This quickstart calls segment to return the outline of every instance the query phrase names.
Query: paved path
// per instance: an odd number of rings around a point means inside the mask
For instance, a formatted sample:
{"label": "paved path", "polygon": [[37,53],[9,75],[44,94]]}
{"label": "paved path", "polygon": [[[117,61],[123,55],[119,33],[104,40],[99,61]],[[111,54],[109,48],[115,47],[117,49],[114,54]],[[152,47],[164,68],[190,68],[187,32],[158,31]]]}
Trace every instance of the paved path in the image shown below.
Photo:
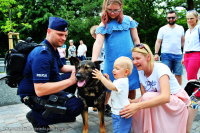
{"label": "paved path", "polygon": [[[30,109],[26,106],[23,104],[14,104],[16,105],[12,105],[4,106],[0,107],[0,133],[25,133],[34,132],[31,125],[26,119],[26,114]],[[79,115],[76,120],[76,122],[66,123],[62,123],[51,125],[50,126],[53,130],[49,133],[81,133],[83,128],[82,119],[81,115]],[[92,111],[92,108],[89,108],[89,133],[98,133],[99,131],[99,122],[98,113]],[[200,133],[200,109],[199,109],[196,116],[194,121],[193,124],[191,133]],[[112,121],[111,117],[105,117],[105,121],[106,129],[107,133],[112,133]],[[185,68],[184,71],[182,87],[184,88],[187,83]],[[140,96],[140,92],[138,89],[136,98]],[[200,76],[200,72],[199,71],[198,77]]]}

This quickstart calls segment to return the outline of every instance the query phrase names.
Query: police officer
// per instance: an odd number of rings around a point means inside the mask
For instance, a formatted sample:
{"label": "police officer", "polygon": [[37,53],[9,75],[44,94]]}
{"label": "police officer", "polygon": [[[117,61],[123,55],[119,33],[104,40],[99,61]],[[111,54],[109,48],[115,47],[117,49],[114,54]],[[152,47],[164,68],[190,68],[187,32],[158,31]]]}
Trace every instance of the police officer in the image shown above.
{"label": "police officer", "polygon": [[[22,80],[19,85],[18,91],[22,102],[25,102],[27,96],[36,96],[40,99],[29,101],[32,103],[30,107],[31,111],[27,113],[26,117],[27,117],[28,121],[33,125],[35,131],[38,132],[44,133],[49,131],[49,127],[48,125],[57,123],[62,122],[72,122],[76,120],[75,117],[81,113],[83,109],[83,102],[79,99],[75,97],[70,98],[65,102],[66,112],[65,114],[58,114],[52,113],[46,118],[42,115],[46,109],[44,105],[40,104],[42,99],[44,100],[48,100],[50,95],[60,92],[64,92],[63,90],[70,93],[75,93],[76,86],[75,67],[68,65],[63,65],[56,47],[62,47],[65,41],[68,34],[68,25],[66,20],[56,17],[49,17],[49,25],[47,30],[47,34],[46,38],[42,43],[46,44],[46,46],[39,46],[32,50],[27,59],[26,65],[24,69],[23,75],[33,75]],[[68,93],[63,93],[60,97],[66,97]],[[60,73],[65,73],[61,76]]]}

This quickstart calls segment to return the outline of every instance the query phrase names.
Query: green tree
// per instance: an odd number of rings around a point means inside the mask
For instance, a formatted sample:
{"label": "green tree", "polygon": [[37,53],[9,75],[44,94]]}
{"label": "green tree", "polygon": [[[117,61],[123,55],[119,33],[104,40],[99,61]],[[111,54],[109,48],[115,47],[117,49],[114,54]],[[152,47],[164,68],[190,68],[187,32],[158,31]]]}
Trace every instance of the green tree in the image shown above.
{"label": "green tree", "polygon": [[166,19],[163,14],[159,11],[160,7],[159,5],[160,1],[152,0],[131,0],[133,1],[128,0],[124,0],[124,14],[131,16],[134,19],[139,23],[138,28],[138,34],[141,42],[143,43],[147,43],[151,48],[154,52],[154,49],[157,33],[160,27],[166,24]]}
{"label": "green tree", "polygon": [[87,46],[87,56],[91,56],[94,39],[91,37],[90,32],[90,28],[94,25],[99,25],[100,23],[101,22],[99,13],[101,13],[103,0],[95,1],[97,0],[84,0],[86,1],[78,0],[67,0],[65,5],[63,5],[59,11],[57,13],[58,16],[67,20],[69,24],[69,34],[66,43],[69,47],[69,43],[68,43],[70,39],[73,39],[75,43],[74,43],[77,48],[79,44],[79,40],[83,40],[83,41]]}
{"label": "green tree", "polygon": [[50,1],[52,0],[35,0],[31,1],[27,0],[18,0],[18,4],[24,6],[22,7],[24,8],[20,9],[21,13],[21,18],[23,19],[19,19],[18,22],[19,23],[21,22],[30,24],[33,27],[30,29],[28,29],[22,25],[18,26],[18,31],[20,34],[20,38],[24,39],[23,40],[30,36],[32,37],[35,42],[39,43],[44,39],[46,35],[46,31],[48,27],[48,21],[50,16],[56,16],[56,12],[60,10],[62,5],[66,2],[62,0]]}
{"label": "green tree", "polygon": [[[20,18],[21,16],[21,12],[17,10],[20,9],[22,9],[22,6],[17,4],[18,3],[14,0],[1,0],[0,3],[0,10],[3,16],[3,20],[0,21],[1,25],[1,29],[4,33],[9,32],[14,32],[18,31],[16,29],[16,27],[19,25],[15,20]],[[29,28],[32,27],[26,23],[20,23],[23,25]],[[13,19],[14,21],[12,21]]]}
{"label": "green tree", "polygon": [[[25,40],[28,36],[32,37],[35,42],[40,43],[44,39],[46,35],[46,31],[48,27],[48,21],[50,16],[55,16],[63,18],[67,20],[69,24],[69,34],[66,43],[69,47],[68,41],[72,38],[75,42],[75,46],[79,46],[79,40],[82,39],[88,48],[87,56],[91,56],[92,51],[92,47],[95,40],[91,36],[89,31],[91,26],[97,25],[101,22],[100,17],[100,12],[101,14],[103,0],[63,0],[58,0],[54,1],[48,0],[34,0],[30,1],[26,0],[0,0],[0,36],[1,40],[0,45],[0,57],[4,57],[5,52],[8,48],[8,42],[7,33],[11,31],[20,33],[20,39]],[[152,51],[154,51],[154,47],[157,35],[159,28],[167,23],[166,18],[166,14],[168,10],[173,9],[180,6],[186,9],[178,12],[178,17],[177,24],[183,25],[186,31],[187,27],[188,29],[185,16],[187,10],[193,9],[200,10],[200,1],[198,0],[158,0],[123,0],[124,4],[123,10],[124,14],[129,15],[139,23],[138,32],[141,42],[146,43],[151,47]]]}

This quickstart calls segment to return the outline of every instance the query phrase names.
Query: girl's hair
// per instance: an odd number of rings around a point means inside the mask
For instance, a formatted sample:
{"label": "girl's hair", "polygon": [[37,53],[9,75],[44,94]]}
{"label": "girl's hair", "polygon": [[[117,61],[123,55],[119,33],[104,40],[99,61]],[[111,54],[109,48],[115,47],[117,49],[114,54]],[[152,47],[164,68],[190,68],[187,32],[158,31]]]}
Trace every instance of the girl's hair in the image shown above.
{"label": "girl's hair", "polygon": [[95,32],[98,27],[98,25],[95,25],[90,28],[90,33],[91,35],[95,34]]}
{"label": "girl's hair", "polygon": [[121,63],[124,67],[125,69],[129,69],[129,72],[128,77],[132,72],[133,67],[133,63],[132,60],[128,57],[122,56],[118,58],[117,58],[114,63],[114,64],[117,63]]}
{"label": "girl's hair", "polygon": [[123,6],[123,1],[121,0],[104,0],[102,8],[102,13],[101,20],[105,26],[106,28],[107,24],[108,23],[109,23],[111,19],[108,14],[106,10],[107,10],[107,6],[108,6],[112,4],[116,4],[120,5],[121,10],[119,14],[116,19],[121,25],[123,18],[123,10],[122,12]]}
{"label": "girl's hair", "polygon": [[[198,24],[196,25],[200,25],[200,20],[199,22],[200,17],[199,19],[199,13],[195,10],[191,10],[187,12],[186,17],[187,18],[198,18],[196,23]],[[188,26],[189,26],[189,25],[188,24]]]}
{"label": "girl's hair", "polygon": [[[137,52],[143,54],[146,58],[148,55],[149,54],[150,54],[150,58],[151,58],[149,62],[150,65],[153,66],[154,60],[154,58],[151,50],[147,44],[140,43],[143,44],[145,48],[134,47],[132,50],[132,52]],[[146,51],[145,49],[146,47]]]}

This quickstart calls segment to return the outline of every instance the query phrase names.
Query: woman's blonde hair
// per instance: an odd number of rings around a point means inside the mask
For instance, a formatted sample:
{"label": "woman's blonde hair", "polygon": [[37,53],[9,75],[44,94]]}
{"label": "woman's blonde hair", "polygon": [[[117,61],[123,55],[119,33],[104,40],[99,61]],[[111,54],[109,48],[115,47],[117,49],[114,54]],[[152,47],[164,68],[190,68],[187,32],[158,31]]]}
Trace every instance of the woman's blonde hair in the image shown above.
{"label": "woman's blonde hair", "polygon": [[[196,25],[200,25],[200,20],[199,22],[200,17],[199,19],[199,13],[195,10],[191,10],[187,12],[186,17],[187,18],[198,18],[196,23],[198,24]],[[189,25],[188,24],[188,26],[189,26]]]}
{"label": "woman's blonde hair", "polygon": [[132,60],[128,57],[122,56],[118,58],[117,58],[114,63],[115,65],[115,63],[119,63],[123,65],[125,69],[129,69],[129,72],[128,77],[132,72],[133,67],[133,63]]}
{"label": "woman's blonde hair", "polygon": [[98,25],[95,25],[90,28],[90,33],[91,35],[95,34],[95,32],[98,27]]}
{"label": "woman's blonde hair", "polygon": [[151,50],[149,46],[146,44],[141,43],[141,46],[142,44],[145,48],[136,47],[138,46],[136,45],[132,50],[132,52],[137,52],[142,54],[146,57],[147,57],[149,53],[150,56],[150,60],[149,63],[152,67],[154,63],[154,58]]}

